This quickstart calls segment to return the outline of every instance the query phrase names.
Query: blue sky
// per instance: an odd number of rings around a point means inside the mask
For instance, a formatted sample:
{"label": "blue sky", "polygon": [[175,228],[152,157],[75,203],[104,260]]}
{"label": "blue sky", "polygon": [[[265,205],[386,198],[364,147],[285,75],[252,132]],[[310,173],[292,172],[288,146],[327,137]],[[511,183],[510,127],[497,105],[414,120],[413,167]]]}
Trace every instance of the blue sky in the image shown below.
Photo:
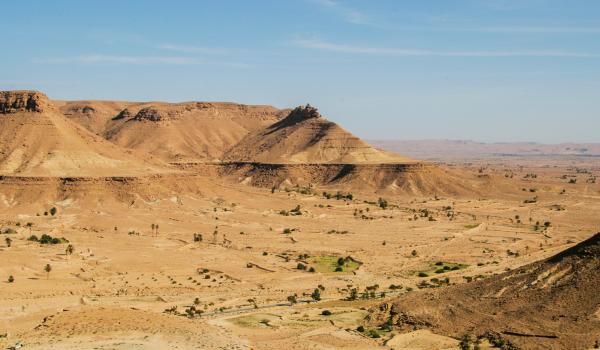
{"label": "blue sky", "polygon": [[470,139],[479,141],[600,142],[600,1],[516,0],[395,0],[149,1],[59,1],[4,1],[0,29],[3,33],[0,54],[0,89],[39,89],[55,99],[101,99],[183,101],[192,100],[231,101],[289,107],[309,102],[319,108],[323,114],[361,137],[372,139]]}

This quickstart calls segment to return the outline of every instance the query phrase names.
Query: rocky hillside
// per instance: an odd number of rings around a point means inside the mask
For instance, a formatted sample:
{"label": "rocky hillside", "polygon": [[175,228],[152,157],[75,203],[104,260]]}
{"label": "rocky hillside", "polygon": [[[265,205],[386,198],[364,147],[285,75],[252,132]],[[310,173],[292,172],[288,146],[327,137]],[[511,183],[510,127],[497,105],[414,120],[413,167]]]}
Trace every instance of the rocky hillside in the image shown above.
{"label": "rocky hillside", "polygon": [[158,163],[154,163],[139,157],[133,157],[118,147],[67,119],[44,94],[33,91],[0,91],[0,175],[20,176],[59,177],[82,176],[88,177],[105,176],[141,175],[170,172]]}
{"label": "rocky hillside", "polygon": [[407,330],[418,328],[428,328],[440,334],[458,337],[469,335],[473,338],[485,337],[506,348],[539,349],[590,349],[600,337],[600,232],[592,237],[550,258],[481,281],[405,295],[390,303],[383,304],[369,317],[372,323],[377,324],[391,321],[396,328]]}
{"label": "rocky hillside", "polygon": [[328,163],[347,164],[368,163],[372,164],[385,163],[412,163],[414,160],[376,149],[334,123],[322,117],[313,106],[298,107],[289,113],[287,117],[273,124],[266,128],[249,134],[241,140],[238,144],[225,154],[224,159],[231,162],[251,162],[275,164],[317,164]]}

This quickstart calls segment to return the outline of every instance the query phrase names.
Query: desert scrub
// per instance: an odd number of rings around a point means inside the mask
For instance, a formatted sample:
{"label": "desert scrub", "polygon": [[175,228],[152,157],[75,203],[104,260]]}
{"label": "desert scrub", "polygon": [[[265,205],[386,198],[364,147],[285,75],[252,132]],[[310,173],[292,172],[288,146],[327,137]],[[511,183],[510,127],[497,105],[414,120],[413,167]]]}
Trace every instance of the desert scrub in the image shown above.
{"label": "desert scrub", "polygon": [[428,268],[417,272],[417,277],[427,277],[433,274],[439,274],[452,271],[460,270],[469,266],[467,264],[452,262],[437,261],[430,263]]}
{"label": "desert scrub", "polygon": [[317,256],[311,258],[309,262],[316,272],[328,273],[343,272],[351,272],[356,270],[360,267],[361,263],[349,257],[344,258],[336,256]]}

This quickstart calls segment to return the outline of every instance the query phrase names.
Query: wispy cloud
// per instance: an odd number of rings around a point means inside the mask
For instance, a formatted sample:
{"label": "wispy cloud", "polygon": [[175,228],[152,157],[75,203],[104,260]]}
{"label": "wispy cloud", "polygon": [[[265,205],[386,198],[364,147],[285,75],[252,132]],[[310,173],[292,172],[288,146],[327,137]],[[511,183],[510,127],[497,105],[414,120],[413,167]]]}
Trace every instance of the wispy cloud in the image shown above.
{"label": "wispy cloud", "polygon": [[340,16],[347,22],[354,24],[372,24],[366,15],[360,11],[343,5],[340,1],[332,0],[312,0],[316,3],[322,7],[326,8],[336,13]]}
{"label": "wispy cloud", "polygon": [[193,53],[214,54],[224,54],[228,52],[228,50],[221,48],[202,47],[196,46],[182,45],[166,44],[158,45],[156,48],[163,50],[179,52],[186,53]]}
{"label": "wispy cloud", "polygon": [[592,27],[548,26],[522,26],[519,25],[515,26],[502,26],[480,27],[456,29],[459,30],[468,31],[491,32],[525,33],[600,33],[600,27]]}
{"label": "wispy cloud", "polygon": [[339,44],[320,40],[310,39],[303,39],[292,42],[297,46],[304,48],[335,52],[355,54],[381,55],[400,56],[427,56],[450,57],[562,57],[585,58],[599,58],[600,54],[595,53],[562,51],[542,50],[527,50],[523,51],[519,50],[511,51],[444,51],[390,47],[373,47]]}
{"label": "wispy cloud", "polygon": [[78,63],[91,64],[98,63],[121,64],[143,65],[152,64],[174,64],[178,65],[191,64],[203,64],[207,62],[192,57],[174,56],[138,56],[116,55],[91,54],[68,57],[46,58],[38,58],[32,59],[34,63],[62,64],[71,63]]}
{"label": "wispy cloud", "polygon": [[69,57],[41,58],[35,58],[31,60],[33,63],[48,64],[70,64],[74,63],[83,64],[112,64],[135,65],[222,65],[240,68],[247,68],[251,66],[245,63],[233,62],[218,62],[205,60],[194,57],[182,56],[139,56],[117,55],[91,54],[80,55]]}
{"label": "wispy cloud", "polygon": [[549,33],[566,34],[584,34],[588,33],[592,34],[596,33],[600,33],[600,27],[596,26],[554,26],[516,25],[492,26],[465,26],[458,24],[452,26],[446,25],[437,26],[433,25],[423,26],[400,26],[395,28],[395,30],[400,31],[431,32],[452,32],[503,33],[514,33],[545,34]]}

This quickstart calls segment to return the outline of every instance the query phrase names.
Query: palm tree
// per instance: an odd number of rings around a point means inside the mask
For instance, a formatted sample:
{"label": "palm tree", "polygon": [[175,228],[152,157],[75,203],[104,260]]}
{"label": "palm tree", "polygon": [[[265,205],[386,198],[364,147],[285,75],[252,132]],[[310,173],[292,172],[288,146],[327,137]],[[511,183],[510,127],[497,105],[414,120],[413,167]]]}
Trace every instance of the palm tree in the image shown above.
{"label": "palm tree", "polygon": [[46,267],[45,265],[44,270],[47,274],[47,280],[49,277],[49,273],[51,272],[52,268],[50,264],[46,264]]}
{"label": "palm tree", "polygon": [[6,237],[5,240],[7,247],[11,247],[12,239],[10,237]]}
{"label": "palm tree", "polygon": [[66,247],[65,251],[65,254],[68,256],[73,254],[74,250],[74,246],[71,244],[70,244]]}

